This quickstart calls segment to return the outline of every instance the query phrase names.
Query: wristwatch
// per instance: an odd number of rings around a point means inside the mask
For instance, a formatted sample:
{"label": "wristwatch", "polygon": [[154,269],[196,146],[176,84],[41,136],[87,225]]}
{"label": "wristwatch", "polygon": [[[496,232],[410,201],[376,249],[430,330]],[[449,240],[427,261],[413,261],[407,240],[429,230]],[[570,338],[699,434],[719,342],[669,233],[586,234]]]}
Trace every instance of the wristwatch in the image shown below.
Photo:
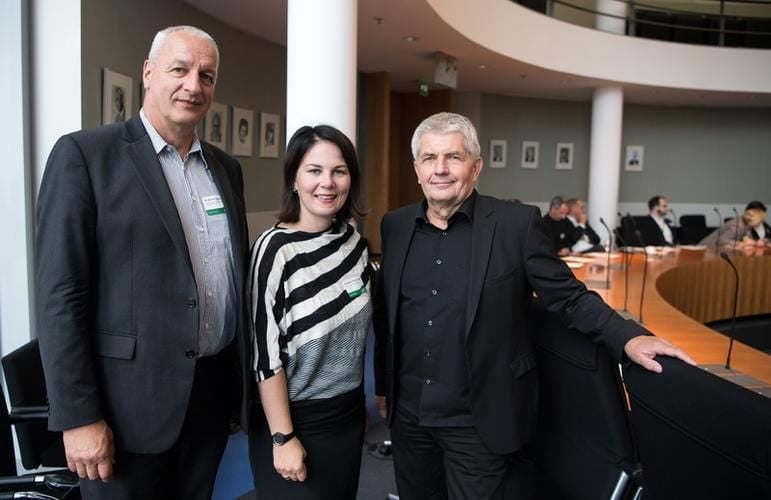
{"label": "wristwatch", "polygon": [[277,432],[272,435],[272,442],[274,446],[282,446],[295,437],[294,430],[291,433],[285,434]]}

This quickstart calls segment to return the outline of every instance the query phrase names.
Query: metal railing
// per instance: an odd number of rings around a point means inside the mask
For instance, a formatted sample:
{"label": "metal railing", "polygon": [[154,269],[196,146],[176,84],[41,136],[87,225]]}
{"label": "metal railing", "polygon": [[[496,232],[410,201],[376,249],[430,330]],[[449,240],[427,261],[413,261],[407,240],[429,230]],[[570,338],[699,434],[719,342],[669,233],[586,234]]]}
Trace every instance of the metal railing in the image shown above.
{"label": "metal railing", "polygon": [[[596,19],[601,17],[624,21],[626,26],[626,34],[630,36],[708,45],[771,48],[771,0],[707,0],[700,2],[701,8],[714,2],[715,12],[682,9],[632,0],[613,0],[627,5],[628,14],[624,16],[605,12],[575,3],[575,0],[514,0],[524,6],[570,23],[571,19],[555,15],[555,4],[573,11],[591,15]],[[727,13],[727,6],[751,8],[760,11],[760,15],[737,15]]]}

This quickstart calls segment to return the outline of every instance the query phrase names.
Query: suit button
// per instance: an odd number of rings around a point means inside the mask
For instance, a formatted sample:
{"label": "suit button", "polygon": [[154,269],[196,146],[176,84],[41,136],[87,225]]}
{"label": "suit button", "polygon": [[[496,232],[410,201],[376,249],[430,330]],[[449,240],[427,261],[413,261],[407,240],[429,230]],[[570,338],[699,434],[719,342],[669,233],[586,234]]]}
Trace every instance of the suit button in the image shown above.
{"label": "suit button", "polygon": [[185,355],[188,359],[192,359],[196,356],[196,352],[194,350],[190,349],[185,351]]}
{"label": "suit button", "polygon": [[197,304],[196,300],[192,298],[189,298],[186,303],[189,308],[195,308]]}

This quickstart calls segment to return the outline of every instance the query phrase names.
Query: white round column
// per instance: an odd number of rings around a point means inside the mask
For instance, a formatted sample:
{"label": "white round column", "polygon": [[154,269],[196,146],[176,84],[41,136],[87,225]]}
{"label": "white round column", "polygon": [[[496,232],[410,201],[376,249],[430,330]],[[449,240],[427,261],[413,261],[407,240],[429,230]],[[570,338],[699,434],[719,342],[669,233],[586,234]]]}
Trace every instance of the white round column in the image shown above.
{"label": "white round column", "polygon": [[627,14],[627,3],[616,0],[596,0],[596,11],[603,14],[597,14],[595,27],[596,25],[597,30],[624,35],[626,31],[626,23],[625,19]]}
{"label": "white round column", "polygon": [[286,141],[300,126],[309,125],[328,124],[337,127],[355,143],[356,135],[357,44],[357,0],[336,0],[332,2],[320,2],[316,0],[289,0],[287,7],[287,95]]}
{"label": "white round column", "polygon": [[590,150],[589,185],[587,205],[590,225],[601,235],[603,243],[608,243],[608,235],[599,220],[601,216],[612,231],[616,225],[619,191],[623,109],[623,92],[621,88],[613,87],[603,87],[594,90],[592,111]]}

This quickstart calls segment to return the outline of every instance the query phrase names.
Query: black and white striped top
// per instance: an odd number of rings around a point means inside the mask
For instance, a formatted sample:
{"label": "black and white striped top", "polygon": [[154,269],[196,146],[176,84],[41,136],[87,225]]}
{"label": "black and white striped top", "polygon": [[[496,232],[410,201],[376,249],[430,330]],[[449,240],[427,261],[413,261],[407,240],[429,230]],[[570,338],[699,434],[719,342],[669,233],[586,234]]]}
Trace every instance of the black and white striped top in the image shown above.
{"label": "black and white striped top", "polygon": [[357,231],[349,224],[320,233],[310,233],[276,226],[265,231],[255,242],[251,251],[248,287],[250,298],[254,355],[253,368],[257,382],[263,381],[285,368],[290,401],[330,398],[357,388],[362,383],[364,346],[372,312],[366,245]]}

